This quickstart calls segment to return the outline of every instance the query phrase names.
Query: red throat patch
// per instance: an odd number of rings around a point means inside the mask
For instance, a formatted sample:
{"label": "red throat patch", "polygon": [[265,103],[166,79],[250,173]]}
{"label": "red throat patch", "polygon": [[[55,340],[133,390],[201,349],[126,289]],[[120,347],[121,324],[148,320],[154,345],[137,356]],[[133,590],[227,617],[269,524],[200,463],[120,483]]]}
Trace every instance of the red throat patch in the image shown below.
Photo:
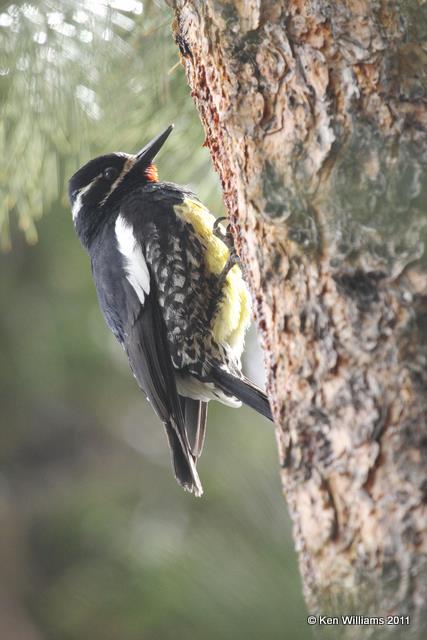
{"label": "red throat patch", "polygon": [[145,169],[144,174],[148,181],[155,182],[159,181],[158,180],[158,174],[157,167],[153,164],[151,164]]}

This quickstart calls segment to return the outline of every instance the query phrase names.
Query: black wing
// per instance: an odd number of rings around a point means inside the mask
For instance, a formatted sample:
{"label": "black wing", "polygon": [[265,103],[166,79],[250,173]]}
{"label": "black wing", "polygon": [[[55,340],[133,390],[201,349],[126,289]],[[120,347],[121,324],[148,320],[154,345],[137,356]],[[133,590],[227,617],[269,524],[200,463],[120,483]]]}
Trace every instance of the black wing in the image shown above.
{"label": "black wing", "polygon": [[[160,313],[161,321],[165,328],[167,337],[166,345],[175,367],[179,369],[185,366],[184,352],[194,349],[191,339],[195,324],[203,325],[202,311],[199,307],[199,299],[192,288],[193,282],[190,271],[194,269],[194,264],[188,265],[188,242],[184,223],[177,217],[174,207],[181,204],[187,197],[197,201],[196,196],[184,188],[171,183],[149,183],[142,188],[133,192],[121,203],[121,215],[132,225],[137,242],[143,250],[148,267],[151,271],[151,280],[156,282],[159,295],[155,298],[160,301],[161,309],[166,310],[166,314]],[[180,396],[181,407],[185,425],[186,442],[195,460],[200,456],[204,441],[207,417],[207,403],[186,397]],[[181,295],[185,300],[176,301],[175,294]],[[177,273],[181,283],[176,285]],[[192,295],[184,295],[190,290]],[[199,270],[203,270],[202,261]]]}
{"label": "black wing", "polygon": [[165,426],[172,452],[176,478],[186,489],[198,495],[202,494],[202,489],[187,436],[184,418],[176,386],[174,370],[168,346],[166,330],[158,303],[153,279],[150,293],[135,320],[128,329],[124,344],[131,368],[140,387],[146,394],[155,411]]}
{"label": "black wing", "polygon": [[131,368],[138,383],[159,417],[164,423],[172,453],[176,478],[183,487],[199,496],[203,492],[187,435],[181,403],[177,390],[174,371],[168,346],[166,329],[157,298],[157,294],[154,279],[150,278],[150,291],[142,305],[132,286],[128,281],[122,265],[122,257],[117,248],[113,234],[103,236],[98,252],[95,247],[92,257],[92,268],[100,305],[107,323],[127,353]]}

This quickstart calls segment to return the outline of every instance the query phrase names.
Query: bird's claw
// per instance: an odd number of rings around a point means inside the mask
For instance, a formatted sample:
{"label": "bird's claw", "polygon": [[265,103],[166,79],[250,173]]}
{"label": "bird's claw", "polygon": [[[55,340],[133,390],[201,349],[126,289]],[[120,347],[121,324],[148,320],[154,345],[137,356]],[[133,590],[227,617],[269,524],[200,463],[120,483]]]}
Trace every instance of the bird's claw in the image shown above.
{"label": "bird's claw", "polygon": [[216,283],[216,294],[213,299],[213,303],[211,313],[209,314],[211,319],[213,318],[217,310],[219,303],[222,299],[228,273],[236,264],[240,264],[240,260],[234,245],[234,240],[231,231],[231,227],[230,223],[227,224],[226,231],[218,225],[222,222],[228,219],[225,217],[218,217],[213,224],[213,234],[223,242],[227,246],[229,253],[227,260],[220,274]]}
{"label": "bird's claw", "polygon": [[215,220],[213,227],[213,234],[223,242],[227,247],[229,251],[229,257],[225,268],[227,271],[235,265],[239,263],[239,258],[237,254],[235,249],[233,236],[231,232],[231,225],[232,224],[228,223],[225,231],[220,227],[220,223],[228,219],[225,217],[220,217]]}
{"label": "bird's claw", "polygon": [[214,221],[213,228],[213,233],[215,236],[223,241],[226,236],[227,233],[229,233],[228,226],[227,224],[227,232],[226,232],[220,227],[220,223],[228,219],[224,216],[223,216],[218,218]]}

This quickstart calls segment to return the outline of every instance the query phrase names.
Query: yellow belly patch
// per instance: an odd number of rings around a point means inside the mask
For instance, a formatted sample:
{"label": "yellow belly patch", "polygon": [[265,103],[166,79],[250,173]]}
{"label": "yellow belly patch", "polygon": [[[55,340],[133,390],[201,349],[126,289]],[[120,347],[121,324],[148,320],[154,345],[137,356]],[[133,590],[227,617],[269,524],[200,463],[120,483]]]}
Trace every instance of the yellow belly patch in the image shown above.
{"label": "yellow belly patch", "polygon": [[[215,340],[222,344],[228,344],[233,350],[237,358],[240,358],[243,349],[245,333],[251,320],[251,302],[250,295],[241,273],[240,266],[236,265],[228,272],[225,283],[223,299],[218,311],[213,320],[212,332]],[[219,276],[226,264],[229,254],[228,248],[224,242],[213,233],[213,226],[216,218],[199,202],[186,198],[181,205],[175,205],[174,209],[177,215],[186,222],[191,224],[205,247],[205,262],[209,273]]]}

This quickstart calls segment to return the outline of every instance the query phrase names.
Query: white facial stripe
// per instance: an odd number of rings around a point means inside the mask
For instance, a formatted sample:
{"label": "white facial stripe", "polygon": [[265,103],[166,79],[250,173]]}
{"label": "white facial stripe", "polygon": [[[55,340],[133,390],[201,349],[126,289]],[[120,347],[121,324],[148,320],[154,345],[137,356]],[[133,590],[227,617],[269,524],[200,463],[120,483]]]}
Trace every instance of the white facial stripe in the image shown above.
{"label": "white facial stripe", "polygon": [[76,198],[72,207],[72,216],[74,222],[76,220],[82,207],[82,196],[90,190],[94,184],[98,181],[102,174],[97,175],[88,185],[79,190]]}
{"label": "white facial stripe", "polygon": [[142,305],[146,296],[150,291],[150,278],[146,262],[141,249],[134,235],[132,226],[126,222],[120,214],[116,219],[115,230],[119,250],[125,258],[125,269],[127,279],[135,291]]}
{"label": "white facial stripe", "polygon": [[[133,156],[129,156],[126,161],[120,174],[112,184],[108,192],[105,196],[100,203],[101,207],[105,203],[108,198],[124,178],[136,162],[136,158]],[[117,153],[116,155],[124,155],[126,154],[121,154]]]}

